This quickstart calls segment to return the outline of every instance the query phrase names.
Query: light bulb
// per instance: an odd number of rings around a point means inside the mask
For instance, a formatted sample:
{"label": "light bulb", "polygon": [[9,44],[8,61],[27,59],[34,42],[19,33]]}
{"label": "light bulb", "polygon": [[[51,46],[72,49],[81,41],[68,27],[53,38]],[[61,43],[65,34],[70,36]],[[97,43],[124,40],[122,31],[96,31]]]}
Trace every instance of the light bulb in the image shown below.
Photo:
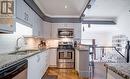
{"label": "light bulb", "polygon": [[65,9],[66,8],[69,6],[65,5]]}

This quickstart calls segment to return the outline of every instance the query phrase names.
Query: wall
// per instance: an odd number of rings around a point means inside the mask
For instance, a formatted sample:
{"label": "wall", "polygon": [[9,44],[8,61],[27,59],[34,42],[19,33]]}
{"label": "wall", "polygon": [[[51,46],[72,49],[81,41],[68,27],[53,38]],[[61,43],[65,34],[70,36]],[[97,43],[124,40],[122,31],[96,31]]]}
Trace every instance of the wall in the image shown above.
{"label": "wall", "polygon": [[8,53],[10,51],[14,51],[15,49],[16,42],[15,42],[17,37],[16,37],[13,35],[0,35],[0,53]]}
{"label": "wall", "polygon": [[[126,35],[129,39],[130,41],[130,7],[126,7],[123,12],[118,18],[118,23],[117,21],[118,24],[117,25],[120,30],[121,28],[121,32]],[[130,6],[130,1],[129,4]]]}
{"label": "wall", "polygon": [[[96,45],[105,46],[112,46],[112,36],[118,34],[119,30],[117,27],[118,26],[112,25],[91,25],[90,29],[89,27],[88,29],[88,25],[82,25],[82,30],[81,39],[82,39],[81,43],[89,44],[87,43],[92,41],[89,40],[94,39],[96,39]],[[84,32],[83,30],[84,27]]]}

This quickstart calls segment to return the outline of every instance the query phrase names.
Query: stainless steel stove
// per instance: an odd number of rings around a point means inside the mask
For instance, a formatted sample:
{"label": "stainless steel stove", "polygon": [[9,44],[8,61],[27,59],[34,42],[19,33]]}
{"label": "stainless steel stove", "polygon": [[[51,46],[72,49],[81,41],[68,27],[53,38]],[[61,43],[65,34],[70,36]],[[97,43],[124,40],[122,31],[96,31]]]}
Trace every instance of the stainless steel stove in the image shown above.
{"label": "stainless steel stove", "polygon": [[75,66],[75,54],[73,46],[73,43],[71,42],[59,42],[59,46],[57,50],[57,62],[58,68],[74,68]]}

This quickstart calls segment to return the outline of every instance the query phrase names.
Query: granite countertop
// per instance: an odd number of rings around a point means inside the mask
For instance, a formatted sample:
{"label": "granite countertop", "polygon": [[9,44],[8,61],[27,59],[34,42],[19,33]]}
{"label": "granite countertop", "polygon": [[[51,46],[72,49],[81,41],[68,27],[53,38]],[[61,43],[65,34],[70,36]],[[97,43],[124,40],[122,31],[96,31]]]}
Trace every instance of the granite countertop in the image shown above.
{"label": "granite countertop", "polygon": [[82,44],[78,45],[78,46],[74,48],[80,51],[89,51],[90,50],[90,46],[88,45],[80,45]]}
{"label": "granite countertop", "polygon": [[[17,62],[20,62],[22,60],[32,56],[43,52],[47,50],[37,51],[39,50],[28,50],[33,52],[31,52],[26,54],[27,53],[24,53],[25,50],[22,51],[23,54],[17,54],[19,53],[15,54],[16,53],[12,54],[0,54],[0,70],[1,70],[8,67],[13,64]],[[11,53],[13,53],[12,51]]]}
{"label": "granite countertop", "polygon": [[121,76],[125,79],[130,79],[130,63],[108,63],[104,64],[104,66],[116,73]]}

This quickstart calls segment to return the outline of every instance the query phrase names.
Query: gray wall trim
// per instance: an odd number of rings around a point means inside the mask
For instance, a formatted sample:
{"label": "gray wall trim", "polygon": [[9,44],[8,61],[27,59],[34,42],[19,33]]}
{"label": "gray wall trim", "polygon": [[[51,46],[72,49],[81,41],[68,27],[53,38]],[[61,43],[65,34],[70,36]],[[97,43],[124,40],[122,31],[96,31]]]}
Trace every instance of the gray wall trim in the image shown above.
{"label": "gray wall trim", "polygon": [[24,3],[28,3],[27,4],[33,11],[39,15],[39,17],[43,19],[43,21],[45,21],[53,23],[81,23],[81,19],[79,18],[53,18],[45,15],[39,8],[35,3],[33,0],[23,0],[26,2]]}
{"label": "gray wall trim", "polygon": [[[81,22],[81,17],[79,18],[53,18],[45,15],[39,8],[33,0],[23,0],[26,2],[24,3],[28,3],[27,4],[33,11],[39,15],[39,17],[43,19],[43,21],[54,23],[81,23],[82,22],[84,24],[107,24],[112,25],[117,24],[113,21],[95,21],[97,20],[93,21],[87,20],[83,21],[83,19]],[[84,10],[82,13],[83,14],[85,10],[86,9],[88,4],[89,4],[91,0],[89,0],[89,1]],[[82,16],[82,15],[81,14],[81,16]]]}
{"label": "gray wall trim", "polygon": [[115,25],[117,24],[113,21],[103,21],[91,20],[92,21],[88,20],[84,20],[86,21],[82,21],[82,24],[97,24],[104,25],[102,24],[107,25]]}
{"label": "gray wall trim", "polygon": [[54,23],[81,23],[81,19],[79,18],[51,18],[51,22]]}

